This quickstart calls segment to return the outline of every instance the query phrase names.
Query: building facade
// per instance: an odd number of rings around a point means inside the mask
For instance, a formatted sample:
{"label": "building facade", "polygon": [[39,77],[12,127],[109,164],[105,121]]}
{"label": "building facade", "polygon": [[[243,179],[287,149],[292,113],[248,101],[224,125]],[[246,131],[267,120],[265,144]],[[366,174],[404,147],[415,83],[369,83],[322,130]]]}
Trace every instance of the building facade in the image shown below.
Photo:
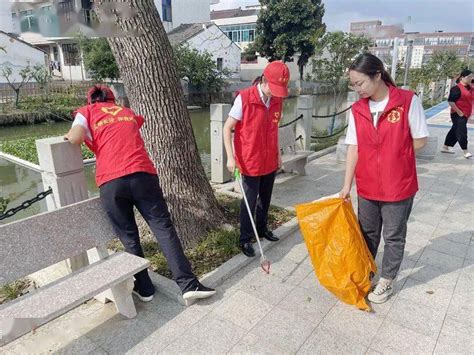
{"label": "building facade", "polygon": [[466,60],[469,58],[474,58],[474,32],[446,32],[440,31],[427,33],[413,32],[404,32],[403,27],[396,25],[384,26],[381,21],[366,21],[364,22],[350,23],[350,32],[357,35],[363,35],[373,40],[373,45],[370,49],[371,52],[384,60],[392,57],[394,43],[396,37],[398,42],[398,61],[405,61],[409,46],[412,46],[410,68],[420,68],[423,64],[427,63],[433,54],[438,51],[451,51],[455,53],[459,59]]}
{"label": "building facade", "polygon": [[[9,3],[9,7],[11,15],[9,26],[2,25],[5,31],[19,35],[23,40],[40,48],[47,53],[49,64],[53,77],[68,81],[89,80],[89,76],[83,65],[82,56],[76,37],[79,31],[90,38],[108,34],[97,20],[93,11],[93,0],[38,0],[34,1]],[[210,22],[210,5],[218,3],[218,0],[153,0],[160,15],[164,28],[168,32],[184,23],[203,22]],[[6,7],[4,0],[2,7]]]}
{"label": "building facade", "polygon": [[215,11],[210,12],[210,18],[212,22],[219,26],[222,31],[234,42],[238,44],[244,51],[247,46],[255,40],[257,19],[260,12],[260,6],[247,6],[249,7]]}
{"label": "building facade", "polygon": [[240,73],[240,62],[241,52],[240,47],[236,45],[233,41],[226,36],[218,26],[211,22],[206,23],[182,24],[168,33],[168,37],[172,45],[178,45],[186,43],[189,47],[197,50],[201,53],[207,52],[210,53],[217,66],[218,70],[226,69],[233,73]]}

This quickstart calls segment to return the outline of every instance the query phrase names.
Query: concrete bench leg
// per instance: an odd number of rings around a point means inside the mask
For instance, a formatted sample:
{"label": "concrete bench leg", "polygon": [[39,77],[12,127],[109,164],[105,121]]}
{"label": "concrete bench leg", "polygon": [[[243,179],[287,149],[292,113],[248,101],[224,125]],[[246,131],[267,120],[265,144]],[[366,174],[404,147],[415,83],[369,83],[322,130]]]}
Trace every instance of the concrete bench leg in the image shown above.
{"label": "concrete bench leg", "polygon": [[294,170],[298,172],[299,175],[305,176],[306,174],[305,167],[307,164],[307,159],[303,159],[296,161],[294,164]]}
{"label": "concrete bench leg", "polygon": [[111,291],[117,311],[123,315],[128,318],[134,318],[137,314],[134,302],[132,297],[133,283],[133,279],[129,279],[111,288],[110,292]]}
{"label": "concrete bench leg", "polygon": [[[93,249],[88,252],[88,257],[91,264],[100,260],[107,258],[109,254],[105,245],[104,245]],[[108,290],[103,292],[95,296],[94,299],[104,304],[105,304],[110,301],[115,302],[113,295],[110,289]]]}
{"label": "concrete bench leg", "polygon": [[45,322],[43,319],[35,318],[23,318],[19,319],[13,318],[7,319],[0,319],[0,347],[29,332],[34,330]]}

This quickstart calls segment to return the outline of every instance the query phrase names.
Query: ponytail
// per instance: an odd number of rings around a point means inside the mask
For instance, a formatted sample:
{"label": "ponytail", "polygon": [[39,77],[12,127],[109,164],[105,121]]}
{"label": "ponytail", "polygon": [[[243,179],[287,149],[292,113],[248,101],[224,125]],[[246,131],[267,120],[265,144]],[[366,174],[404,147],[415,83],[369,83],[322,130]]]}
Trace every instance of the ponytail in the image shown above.
{"label": "ponytail", "polygon": [[389,86],[393,86],[396,87],[396,85],[390,74],[384,69],[381,73],[381,78],[385,83],[385,84]]}
{"label": "ponytail", "polygon": [[257,85],[261,83],[262,81],[263,75],[258,76],[257,79],[256,77],[252,83],[252,85]]}

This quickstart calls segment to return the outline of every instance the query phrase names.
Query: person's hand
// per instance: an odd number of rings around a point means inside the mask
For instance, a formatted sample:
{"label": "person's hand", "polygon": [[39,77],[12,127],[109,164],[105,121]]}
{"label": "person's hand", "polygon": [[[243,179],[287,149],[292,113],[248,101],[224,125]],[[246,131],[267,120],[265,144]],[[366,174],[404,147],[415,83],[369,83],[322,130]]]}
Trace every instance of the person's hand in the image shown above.
{"label": "person's hand", "polygon": [[342,198],[347,201],[350,200],[350,195],[351,187],[349,186],[344,186],[340,192],[339,194],[340,198]]}
{"label": "person's hand", "polygon": [[66,141],[69,141],[69,132],[65,134],[63,138],[65,142]]}
{"label": "person's hand", "polygon": [[233,174],[235,170],[236,166],[236,163],[234,158],[232,157],[227,159],[227,168],[229,172]]}

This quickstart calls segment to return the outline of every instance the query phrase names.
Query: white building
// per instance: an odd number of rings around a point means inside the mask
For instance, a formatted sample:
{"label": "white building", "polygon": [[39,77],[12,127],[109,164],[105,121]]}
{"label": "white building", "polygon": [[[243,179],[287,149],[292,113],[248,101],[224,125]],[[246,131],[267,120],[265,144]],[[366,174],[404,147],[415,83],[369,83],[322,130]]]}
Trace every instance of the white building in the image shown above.
{"label": "white building", "polygon": [[[2,28],[9,32],[19,34],[21,38],[47,52],[50,66],[53,74],[56,78],[68,81],[78,81],[90,79],[84,67],[80,50],[75,37],[79,29],[85,34],[91,36],[96,35],[93,29],[99,26],[98,22],[93,12],[93,0],[41,0],[10,3],[6,5],[7,0],[0,0],[0,18],[6,18],[5,11],[9,13],[9,26],[2,23]],[[166,31],[170,31],[183,23],[210,22],[210,5],[218,3],[218,0],[153,0],[159,13]]]}
{"label": "white building", "polygon": [[205,23],[210,21],[210,6],[219,3],[219,0],[154,0],[156,8],[157,8],[164,25],[166,31],[168,32],[182,24],[197,23]]}
{"label": "white building", "polygon": [[[6,52],[0,51],[0,70],[6,67],[10,67],[12,70],[12,74],[10,80],[18,83],[22,80],[19,74],[21,70],[28,66],[32,67],[36,65],[45,65],[46,57],[46,53],[40,49],[32,45],[2,31],[0,31],[0,47],[4,48]],[[6,83],[7,79],[0,75],[0,83]]]}
{"label": "white building", "polygon": [[248,6],[243,9],[239,8],[226,10],[212,11],[210,15],[211,21],[218,25],[224,33],[244,50],[248,45],[254,41],[256,32],[256,24],[259,12],[260,12],[260,5],[255,6]]}
{"label": "white building", "polygon": [[207,52],[211,54],[219,70],[227,69],[235,73],[240,72],[241,48],[232,41],[213,23],[208,22],[206,23],[182,24],[167,34],[171,44],[176,45],[187,43],[191,48],[195,48],[201,53]]}

